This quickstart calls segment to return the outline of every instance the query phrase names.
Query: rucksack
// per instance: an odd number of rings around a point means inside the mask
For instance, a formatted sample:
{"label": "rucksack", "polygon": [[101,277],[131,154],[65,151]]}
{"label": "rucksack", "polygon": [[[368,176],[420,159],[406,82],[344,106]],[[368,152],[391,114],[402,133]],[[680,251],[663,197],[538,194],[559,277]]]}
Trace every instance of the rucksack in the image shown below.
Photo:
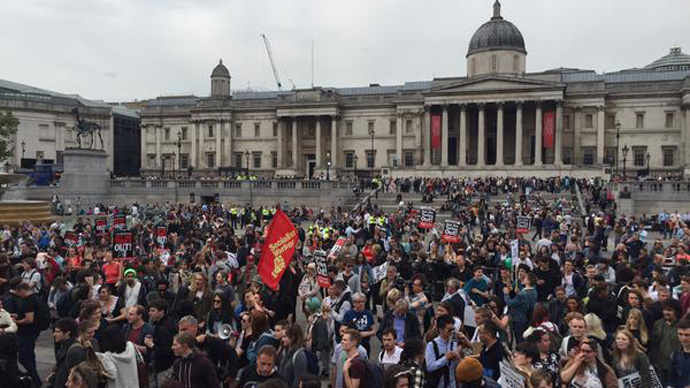
{"label": "rucksack", "polygon": [[[450,383],[450,372],[449,367],[446,365],[438,369],[430,372],[427,372],[426,377],[426,383],[425,388],[434,388],[438,387],[439,383],[443,377],[444,381],[444,387],[448,387]],[[440,354],[437,342],[434,340],[431,341],[433,348],[436,361],[437,360],[444,356]]]}
{"label": "rucksack", "polygon": [[379,388],[383,387],[383,370],[381,366],[377,363],[373,362],[368,359],[358,357],[354,359],[361,361],[366,364],[366,375],[365,380],[363,385],[360,385],[361,388]]}
{"label": "rucksack", "polygon": [[50,311],[47,302],[42,298],[35,294],[36,306],[36,310],[34,314],[34,327],[40,331],[47,330],[50,326],[51,319],[50,318]]}
{"label": "rucksack", "polygon": [[[305,348],[300,350],[303,351],[307,360],[307,371],[311,374],[316,376],[320,376],[320,371],[319,362],[318,358],[314,352]],[[299,352],[300,351],[296,351],[293,356],[292,362],[294,367],[296,357]]]}

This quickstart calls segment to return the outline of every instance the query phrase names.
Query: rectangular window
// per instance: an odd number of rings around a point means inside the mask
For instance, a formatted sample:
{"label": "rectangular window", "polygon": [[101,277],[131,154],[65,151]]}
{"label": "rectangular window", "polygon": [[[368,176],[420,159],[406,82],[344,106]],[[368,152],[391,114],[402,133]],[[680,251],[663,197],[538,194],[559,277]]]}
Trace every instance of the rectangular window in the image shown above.
{"label": "rectangular window", "polygon": [[237,138],[241,138],[242,136],[242,123],[236,123],[234,129],[234,133],[233,137]]}
{"label": "rectangular window", "polygon": [[636,113],[636,128],[639,129],[643,129],[644,127],[644,113]]}
{"label": "rectangular window", "polygon": [[374,121],[369,121],[368,124],[368,134],[370,135],[374,133],[375,131],[374,125]]}
{"label": "rectangular window", "polygon": [[396,135],[397,133],[397,124],[395,120],[391,120],[389,126],[389,134],[392,135]]}
{"label": "rectangular window", "polygon": [[410,167],[414,166],[414,151],[410,150],[406,150],[405,152],[404,150],[404,166],[406,167]]}
{"label": "rectangular window", "polygon": [[168,127],[164,128],[164,139],[165,141],[169,141],[170,139],[170,129],[171,128]]}
{"label": "rectangular window", "polygon": [[235,152],[234,155],[234,165],[236,168],[240,168],[245,167],[243,161],[243,153],[241,152]]}
{"label": "rectangular window", "polygon": [[208,168],[215,168],[215,153],[213,152],[207,152],[206,155],[206,164]]}
{"label": "rectangular window", "polygon": [[315,123],[310,123],[308,126],[308,130],[307,137],[315,138]]}
{"label": "rectangular window", "polygon": [[148,154],[147,157],[147,164],[146,164],[149,169],[155,169],[156,167],[156,155],[154,154]]}
{"label": "rectangular window", "polygon": [[274,122],[272,128],[273,133],[273,137],[277,137],[278,135],[278,123],[276,122]]}
{"label": "rectangular window", "polygon": [[259,169],[261,168],[261,164],[262,154],[261,152],[253,152],[252,154],[253,164],[253,168]]}
{"label": "rectangular window", "polygon": [[666,167],[671,167],[675,165],[675,147],[662,147],[663,159],[663,166]]}
{"label": "rectangular window", "polygon": [[254,126],[254,137],[260,137],[260,130],[261,126],[260,123],[255,123]]}
{"label": "rectangular window", "polygon": [[346,128],[345,135],[348,136],[352,136],[353,132],[353,122],[351,121],[347,121],[346,124]]}
{"label": "rectangular window", "polygon": [[36,160],[39,161],[43,160],[44,158],[44,151],[36,151]]}
{"label": "rectangular window", "polygon": [[181,130],[181,139],[183,140],[187,140],[188,134],[188,128],[186,127],[182,127]]}
{"label": "rectangular window", "polygon": [[673,128],[674,126],[674,113],[670,112],[668,113],[666,113],[665,120],[665,128]]}
{"label": "rectangular window", "polygon": [[632,152],[633,150],[633,163],[635,167],[645,167],[646,147],[633,147]]}
{"label": "rectangular window", "polygon": [[586,113],[585,118],[584,128],[593,128],[593,115],[591,114],[587,114]]}
{"label": "rectangular window", "polygon": [[354,158],[355,154],[354,151],[345,151],[345,167],[349,169],[354,168]]}
{"label": "rectangular window", "polygon": [[615,127],[615,118],[616,118],[615,114],[607,114],[605,118],[605,129],[614,129]]}
{"label": "rectangular window", "polygon": [[605,158],[604,163],[610,165],[614,163],[615,163],[616,148],[614,147],[609,147],[605,149]]}
{"label": "rectangular window", "polygon": [[277,168],[278,164],[278,159],[277,152],[273,151],[275,152],[271,152],[271,165],[273,169]]}
{"label": "rectangular window", "polygon": [[406,126],[405,133],[409,134],[413,132],[412,131],[413,121],[408,119],[407,121],[406,119]]}
{"label": "rectangular window", "polygon": [[215,136],[214,130],[214,126],[213,125],[209,125],[207,128],[207,137],[210,138],[214,138]]}
{"label": "rectangular window", "polygon": [[562,150],[562,160],[564,164],[568,165],[572,164],[572,148],[570,147],[563,147]]}
{"label": "rectangular window", "polygon": [[583,147],[583,164],[586,165],[593,165],[595,157],[594,156],[596,151],[594,147]]}
{"label": "rectangular window", "polygon": [[375,161],[376,151],[370,151],[366,151],[367,168],[374,168],[375,166]]}
{"label": "rectangular window", "polygon": [[571,124],[570,115],[563,115],[563,129],[567,131],[571,130]]}
{"label": "rectangular window", "polygon": [[388,166],[397,166],[400,164],[399,161],[401,157],[401,156],[396,155],[396,150],[387,150],[386,157],[387,155],[386,161]]}
{"label": "rectangular window", "polygon": [[188,154],[181,154],[179,164],[180,164],[179,168],[182,169],[187,169],[189,165],[189,158]]}

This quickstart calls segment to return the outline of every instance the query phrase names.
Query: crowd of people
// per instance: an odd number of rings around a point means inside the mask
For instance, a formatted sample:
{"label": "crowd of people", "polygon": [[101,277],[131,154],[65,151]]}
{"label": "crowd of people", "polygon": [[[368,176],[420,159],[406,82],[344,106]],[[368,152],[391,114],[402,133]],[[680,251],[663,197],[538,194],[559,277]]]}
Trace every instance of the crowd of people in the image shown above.
{"label": "crowd of people", "polygon": [[[386,213],[372,198],[354,210],[338,208],[328,210],[281,206],[293,222],[300,241],[275,290],[265,286],[258,270],[267,230],[277,208],[214,204],[163,204],[122,207],[100,205],[89,209],[92,217],[78,218],[68,229],[66,224],[3,226],[0,238],[0,385],[95,388],[173,387],[196,388],[234,387],[245,388],[375,388],[576,387],[690,387],[690,279],[687,248],[690,236],[685,220],[673,213],[666,214],[674,231],[653,240],[645,224],[635,217],[618,214],[613,196],[599,180],[580,180],[567,178],[418,178],[377,180],[378,190],[398,193],[399,206]],[[49,329],[54,337],[54,368],[49,375],[40,376],[36,365],[36,342]],[[440,222],[422,227],[420,206],[435,203],[462,226],[451,236]],[[128,231],[132,237],[125,249],[114,237]],[[530,219],[527,233],[517,219]],[[409,200],[422,196],[424,204]],[[114,221],[124,215],[125,225]]]}

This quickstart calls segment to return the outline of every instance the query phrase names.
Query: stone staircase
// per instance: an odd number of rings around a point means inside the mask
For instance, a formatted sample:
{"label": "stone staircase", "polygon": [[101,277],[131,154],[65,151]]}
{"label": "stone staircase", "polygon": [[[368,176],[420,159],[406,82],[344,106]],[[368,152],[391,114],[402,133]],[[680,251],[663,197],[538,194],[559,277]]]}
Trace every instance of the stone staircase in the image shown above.
{"label": "stone staircase", "polygon": [[[436,221],[441,222],[451,218],[451,213],[448,211],[441,211],[441,208],[445,201],[445,197],[436,197],[432,203],[422,203],[422,193],[407,192],[409,193],[402,193],[402,200],[406,202],[412,202],[415,208],[425,207],[429,207],[436,210]],[[577,198],[569,192],[563,191],[559,193],[552,193],[541,191],[539,193],[548,206],[556,199],[565,197],[569,200],[567,205],[564,210],[569,211],[573,218],[573,222],[579,223],[581,219],[579,207],[575,208],[571,207],[571,198],[577,202]],[[373,195],[371,199],[371,203],[376,205],[386,213],[393,213],[398,207],[396,200],[397,192],[379,192],[378,199]],[[500,192],[489,197],[489,208],[492,209],[498,204],[506,202],[510,194]],[[536,206],[536,202],[531,196],[528,200],[531,206]],[[519,196],[514,194],[515,201],[519,201]]]}
{"label": "stone staircase", "polygon": [[24,221],[28,220],[34,223],[50,223],[55,219],[51,213],[50,203],[47,201],[0,201],[0,225],[8,224],[14,226],[19,224]]}

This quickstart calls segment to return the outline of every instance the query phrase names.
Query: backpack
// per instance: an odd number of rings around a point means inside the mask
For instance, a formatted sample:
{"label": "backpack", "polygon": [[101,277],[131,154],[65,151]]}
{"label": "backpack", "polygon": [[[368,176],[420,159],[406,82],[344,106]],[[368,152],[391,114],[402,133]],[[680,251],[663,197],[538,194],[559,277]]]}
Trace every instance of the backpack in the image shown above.
{"label": "backpack", "polygon": [[[311,374],[316,376],[320,376],[320,371],[319,362],[318,358],[314,352],[305,348],[300,350],[303,351],[307,360],[307,371]],[[296,351],[293,356],[292,361],[294,367],[296,357],[299,352],[300,351]]]}
{"label": "backpack", "polygon": [[368,359],[357,357],[357,359],[366,364],[366,372],[364,384],[359,386],[362,388],[379,388],[383,387],[384,380],[383,377],[383,370],[381,366],[377,363],[373,362]]}
{"label": "backpack", "polygon": [[36,306],[36,310],[34,314],[34,327],[40,331],[43,331],[49,328],[51,323],[50,312],[47,302],[42,298],[35,294]]}
{"label": "backpack", "polygon": [[[425,388],[437,388],[439,383],[443,377],[444,381],[444,386],[447,387],[450,385],[450,372],[449,367],[446,365],[434,371],[427,372],[426,377],[426,383]],[[440,359],[444,355],[441,355],[436,341],[432,340],[431,342],[436,360]]]}
{"label": "backpack", "polygon": [[84,362],[96,372],[98,380],[98,388],[103,388],[107,386],[108,381],[111,377],[110,376],[103,365],[100,359],[91,345],[85,346],[78,342],[73,344],[70,348],[79,346],[83,348],[85,352],[85,360]]}

